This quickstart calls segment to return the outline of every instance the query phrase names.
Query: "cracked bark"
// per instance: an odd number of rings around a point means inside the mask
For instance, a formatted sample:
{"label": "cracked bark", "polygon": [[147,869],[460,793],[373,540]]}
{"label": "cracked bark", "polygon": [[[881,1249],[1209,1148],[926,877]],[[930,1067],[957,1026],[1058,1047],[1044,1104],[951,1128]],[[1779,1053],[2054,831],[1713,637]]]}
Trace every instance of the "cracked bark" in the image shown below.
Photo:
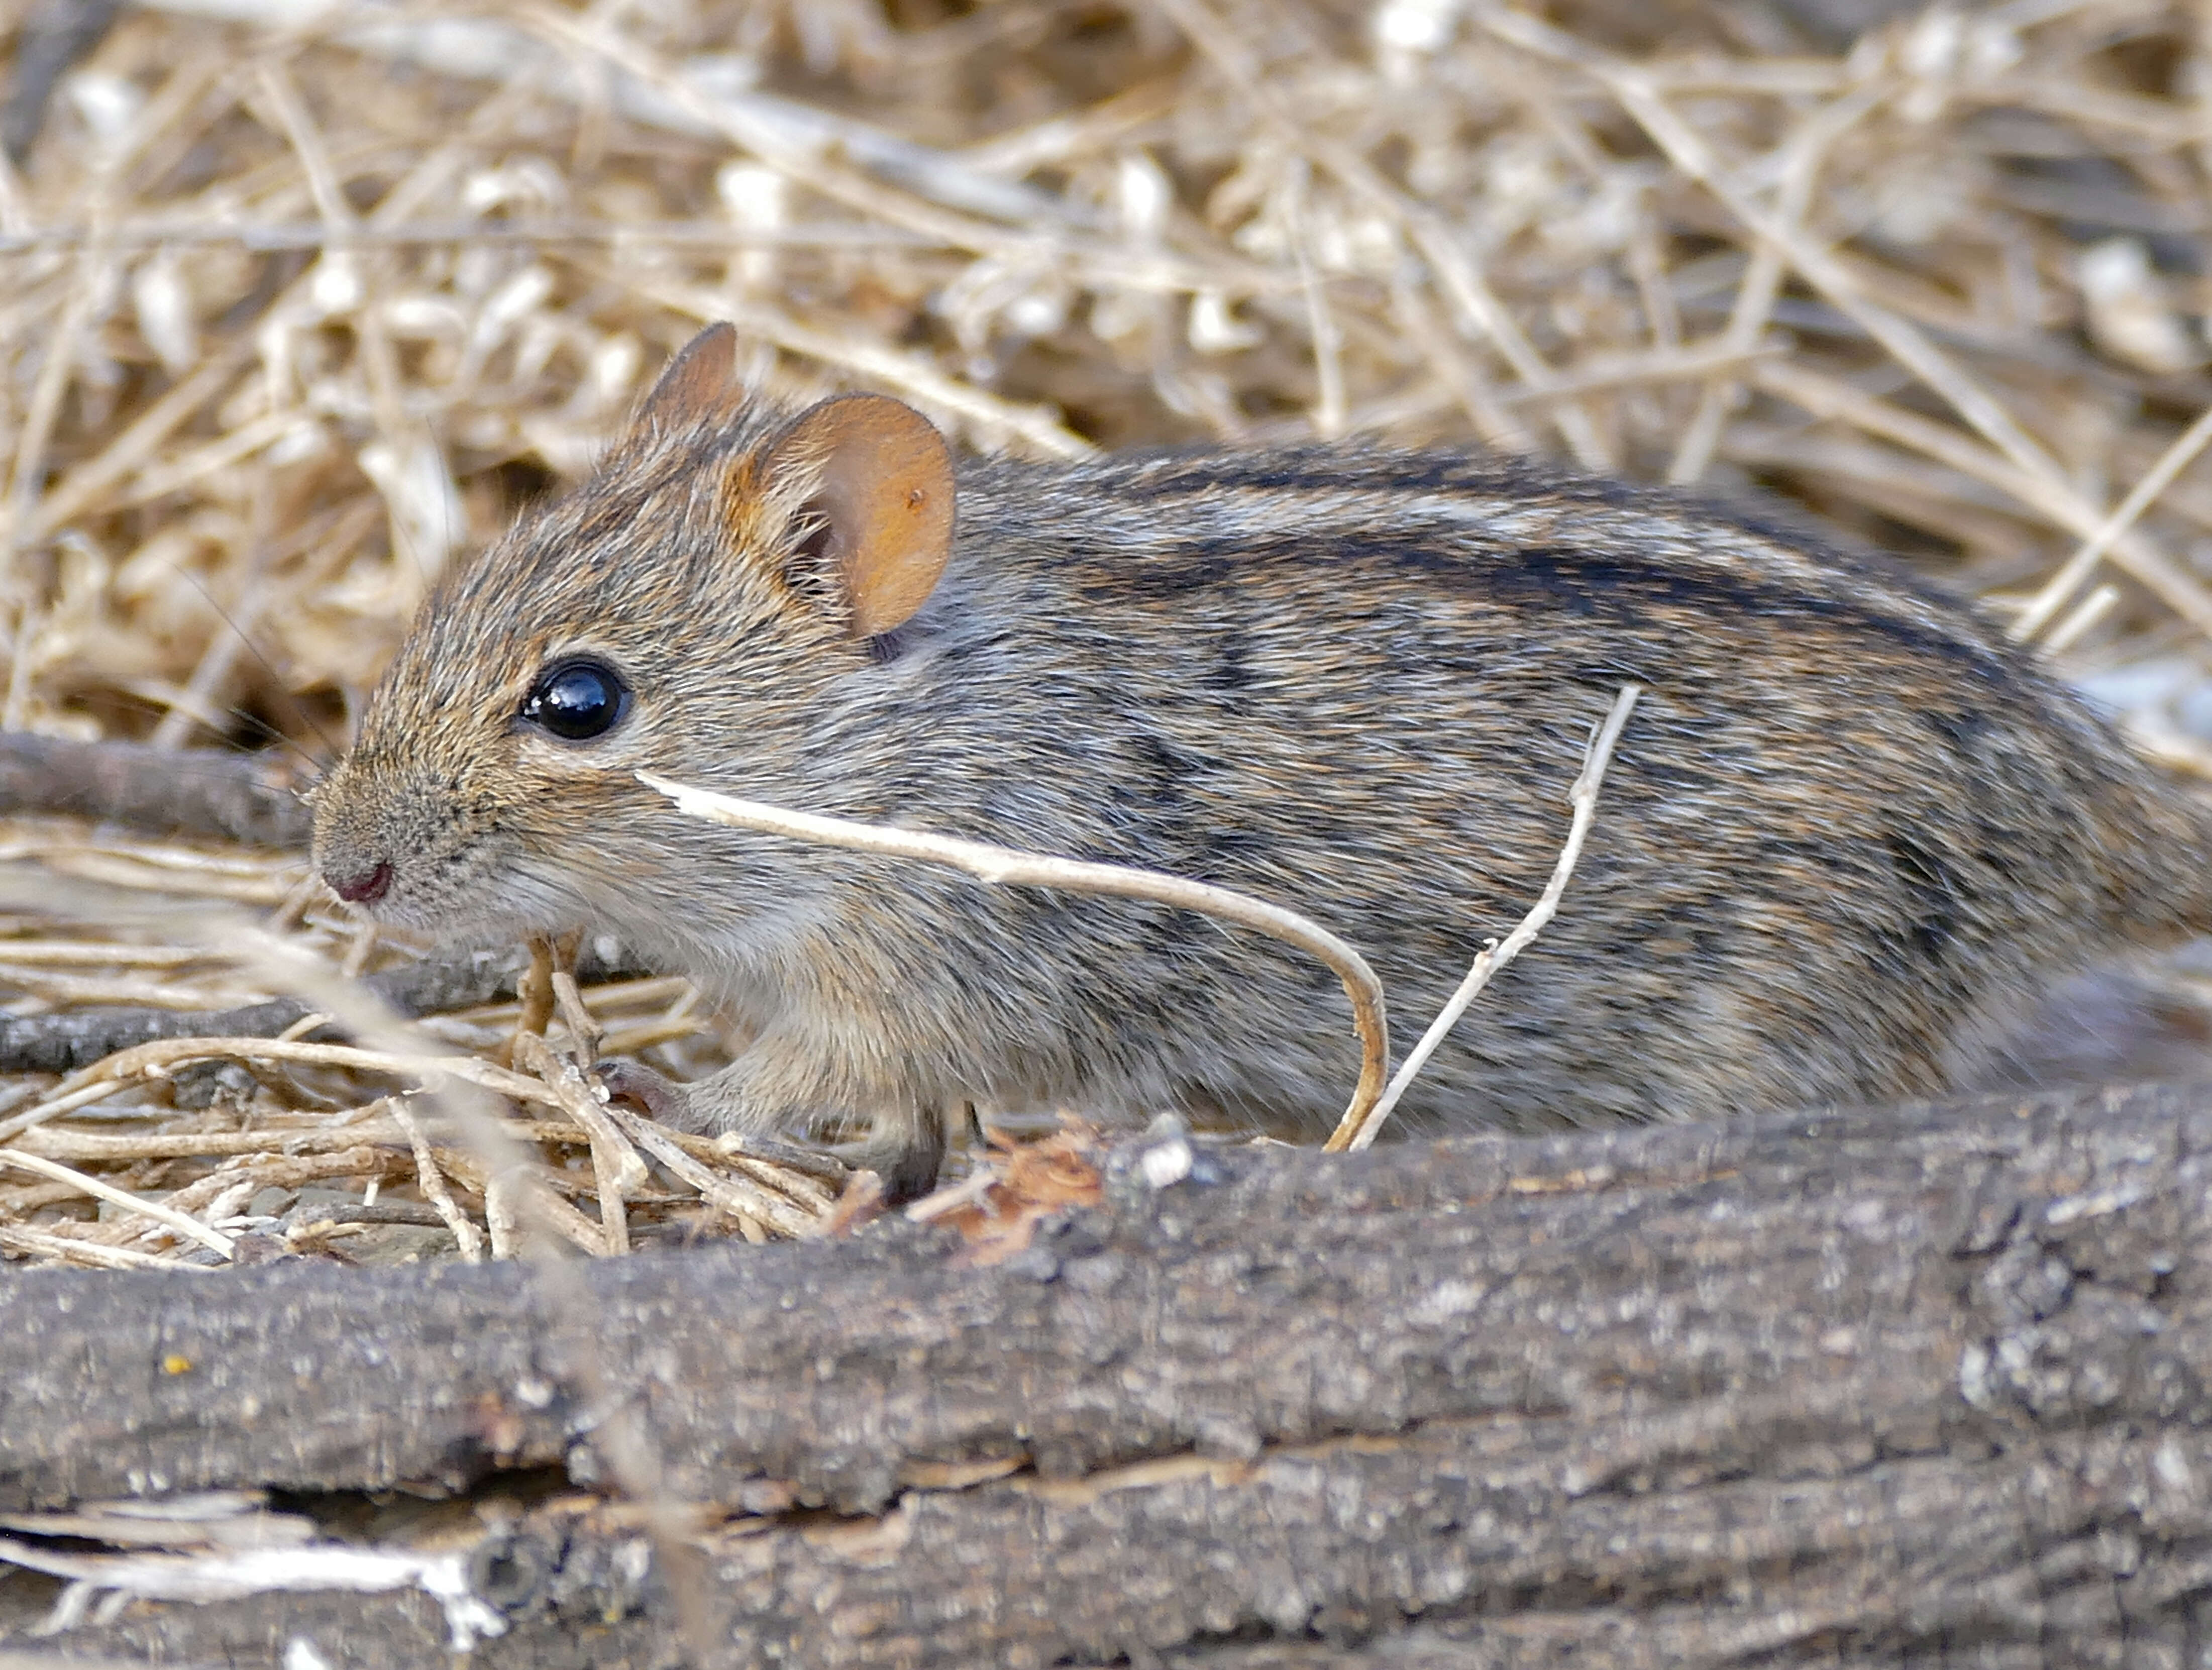
{"label": "cracked bark", "polygon": [[[21,1509],[163,1490],[272,1485],[325,1506],[388,1488],[516,1504],[477,1547],[478,1591],[505,1608],[508,1632],[475,1649],[481,1667],[673,1665],[687,1650],[656,1571],[635,1582],[636,1517],[542,1493],[608,1479],[601,1383],[627,1388],[672,1493],[714,1509],[699,1588],[716,1665],[961,1666],[998,1664],[1680,1666],[1735,1663],[2198,1664],[2212,1597],[2212,1096],[2157,1089],[1694,1126],[1390,1145],[1346,1160],[1300,1152],[1206,1154],[1191,1179],[1156,1191],[1120,1151],[1103,1210],[1073,1216],[1003,1267],[963,1269],[946,1236],[901,1225],[848,1242],[653,1256],[547,1272],[516,1266],[362,1272],[296,1265],[197,1278],[20,1274],[0,1284],[0,1508]],[[259,1667],[302,1636],[331,1663],[444,1664],[440,1610],[414,1593],[142,1605],[52,1646]]]}

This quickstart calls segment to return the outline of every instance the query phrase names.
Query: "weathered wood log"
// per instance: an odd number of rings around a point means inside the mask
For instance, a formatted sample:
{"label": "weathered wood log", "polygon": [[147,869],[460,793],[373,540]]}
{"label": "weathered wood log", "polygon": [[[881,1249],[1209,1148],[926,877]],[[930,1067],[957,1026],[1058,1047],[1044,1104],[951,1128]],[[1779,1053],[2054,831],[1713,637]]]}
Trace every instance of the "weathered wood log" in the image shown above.
{"label": "weathered wood log", "polygon": [[[478,1666],[1170,1664],[1568,1667],[1931,1663],[2196,1666],[2212,1631],[2212,1093],[2141,1090],[1694,1126],[1385,1145],[1358,1157],[1200,1149],[1190,1175],[1117,1150],[1103,1206],[1048,1222],[1032,1248],[995,1268],[965,1268],[955,1236],[901,1224],[840,1242],[573,1265],[353,1272],[300,1263],[193,1278],[22,1273],[0,1282],[0,1509],[257,1485],[386,1543],[361,1493],[393,1490],[489,1504],[442,1534],[467,1546],[471,1591],[505,1632],[475,1645]],[[454,1618],[420,1590],[146,1603],[62,1632],[51,1648],[271,1667],[299,1640],[327,1664],[444,1664]],[[663,1497],[699,1516],[674,1569],[634,1505],[595,1503],[639,1439]]]}
{"label": "weathered wood log", "polygon": [[0,813],[71,814],[148,831],[283,848],[305,848],[312,819],[298,790],[264,755],[227,754],[208,749],[173,750],[120,741],[78,742],[16,732],[0,732]]}

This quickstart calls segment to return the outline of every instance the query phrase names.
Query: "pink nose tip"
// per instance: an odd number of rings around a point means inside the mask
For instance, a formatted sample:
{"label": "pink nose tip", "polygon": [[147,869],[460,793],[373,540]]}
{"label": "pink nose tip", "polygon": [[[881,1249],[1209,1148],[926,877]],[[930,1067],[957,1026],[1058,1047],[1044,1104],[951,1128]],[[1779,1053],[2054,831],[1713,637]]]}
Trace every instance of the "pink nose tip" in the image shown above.
{"label": "pink nose tip", "polygon": [[367,872],[348,877],[327,876],[330,884],[343,900],[356,904],[371,904],[381,899],[389,890],[393,874],[390,861],[380,861]]}

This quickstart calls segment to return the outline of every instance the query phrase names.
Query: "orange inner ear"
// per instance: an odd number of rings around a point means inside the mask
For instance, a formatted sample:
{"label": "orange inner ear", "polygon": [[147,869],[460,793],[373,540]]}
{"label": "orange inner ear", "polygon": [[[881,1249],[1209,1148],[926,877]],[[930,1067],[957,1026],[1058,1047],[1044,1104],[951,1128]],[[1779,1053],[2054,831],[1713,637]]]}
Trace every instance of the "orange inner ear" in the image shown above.
{"label": "orange inner ear", "polygon": [[719,322],[699,332],[673,359],[641,405],[634,421],[635,427],[653,427],[665,432],[684,429],[730,413],[741,403],[742,394],[737,385],[735,368],[736,336],[731,325]]}
{"label": "orange inner ear", "polygon": [[854,636],[870,637],[890,631],[909,619],[933,592],[949,557],[954,527],[954,484],[950,450],[941,435],[921,414],[889,397],[866,394],[836,397],[803,413],[775,444],[767,463],[770,482],[793,470],[813,466],[818,472],[811,507],[826,524],[823,550],[832,563]]}

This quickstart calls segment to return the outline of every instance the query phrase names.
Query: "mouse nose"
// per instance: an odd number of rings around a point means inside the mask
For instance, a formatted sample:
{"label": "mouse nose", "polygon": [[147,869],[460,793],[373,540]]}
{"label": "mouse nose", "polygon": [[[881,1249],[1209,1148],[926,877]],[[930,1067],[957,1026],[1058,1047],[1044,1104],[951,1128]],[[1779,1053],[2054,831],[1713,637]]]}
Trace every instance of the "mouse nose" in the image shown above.
{"label": "mouse nose", "polygon": [[344,876],[326,872],[325,878],[335,892],[343,900],[355,904],[374,904],[388,892],[393,874],[392,866],[388,860],[380,860],[367,871],[349,876]]}

